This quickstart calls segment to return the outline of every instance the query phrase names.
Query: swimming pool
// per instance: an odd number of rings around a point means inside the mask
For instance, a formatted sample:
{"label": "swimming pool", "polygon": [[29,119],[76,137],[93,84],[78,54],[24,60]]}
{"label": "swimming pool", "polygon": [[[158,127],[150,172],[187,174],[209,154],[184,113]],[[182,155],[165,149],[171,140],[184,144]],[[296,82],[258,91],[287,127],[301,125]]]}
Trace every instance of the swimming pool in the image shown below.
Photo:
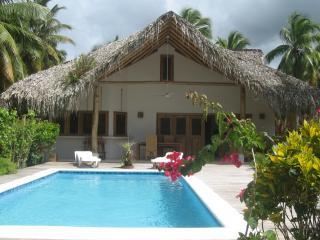
{"label": "swimming pool", "polygon": [[[112,239],[152,239],[160,238],[172,239],[195,239],[190,237],[196,234],[196,239],[203,239],[199,237],[208,234],[208,239],[214,239],[214,235],[221,239],[230,239],[230,235],[238,233],[239,221],[237,227],[231,225],[234,221],[235,212],[224,206],[223,215],[221,209],[217,211],[217,207],[221,207],[221,203],[216,202],[214,209],[207,191],[196,178],[183,178],[173,183],[166,177],[155,171],[111,171],[51,169],[34,175],[24,179],[0,186],[0,237],[8,238],[12,235],[17,238],[32,238],[47,239],[56,238],[67,239],[72,232],[73,238],[84,239],[87,234],[92,239],[98,239],[106,234]],[[170,234],[171,238],[162,234]],[[226,214],[231,218],[227,221]]]}

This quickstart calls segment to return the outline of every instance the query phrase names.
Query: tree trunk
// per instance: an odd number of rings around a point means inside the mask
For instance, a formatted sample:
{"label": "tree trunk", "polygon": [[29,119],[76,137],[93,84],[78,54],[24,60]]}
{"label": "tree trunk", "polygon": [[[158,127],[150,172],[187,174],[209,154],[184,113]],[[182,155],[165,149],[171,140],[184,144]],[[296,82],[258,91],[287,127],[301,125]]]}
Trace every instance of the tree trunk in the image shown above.
{"label": "tree trunk", "polygon": [[100,95],[100,91],[99,86],[94,86],[93,106],[92,122],[92,126],[91,145],[91,149],[93,153],[98,153],[98,131],[99,113],[99,109]]}
{"label": "tree trunk", "polygon": [[246,94],[245,87],[241,86],[240,87],[240,117],[241,119],[245,119],[246,117]]}
{"label": "tree trunk", "polygon": [[290,130],[295,130],[298,126],[298,117],[296,113],[290,113],[287,117],[287,128]]}

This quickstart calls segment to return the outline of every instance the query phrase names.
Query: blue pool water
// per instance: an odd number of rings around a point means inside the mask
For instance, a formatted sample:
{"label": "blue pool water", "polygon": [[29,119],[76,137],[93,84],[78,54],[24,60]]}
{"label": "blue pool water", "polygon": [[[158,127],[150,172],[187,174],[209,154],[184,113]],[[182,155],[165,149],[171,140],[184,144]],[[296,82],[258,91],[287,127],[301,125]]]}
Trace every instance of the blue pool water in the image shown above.
{"label": "blue pool water", "polygon": [[210,213],[183,179],[173,183],[166,177],[157,173],[96,173],[59,172],[44,178],[40,179],[11,191],[0,194],[0,225],[58,226],[101,227],[218,227],[222,225]]}

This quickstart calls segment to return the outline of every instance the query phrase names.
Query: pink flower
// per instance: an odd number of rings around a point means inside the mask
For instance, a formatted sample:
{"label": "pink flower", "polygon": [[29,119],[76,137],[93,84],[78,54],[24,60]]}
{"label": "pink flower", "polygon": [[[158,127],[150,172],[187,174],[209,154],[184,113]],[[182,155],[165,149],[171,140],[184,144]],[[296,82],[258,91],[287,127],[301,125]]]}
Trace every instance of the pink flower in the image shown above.
{"label": "pink flower", "polygon": [[188,156],[184,159],[187,161],[194,161],[195,160],[195,156]]}
{"label": "pink flower", "polygon": [[244,196],[246,189],[241,189],[240,191],[236,196],[236,198],[240,198],[241,202],[244,198]]}
{"label": "pink flower", "polygon": [[181,154],[179,153],[181,152],[178,152],[174,151],[173,153],[168,155],[167,158],[173,161],[175,161],[179,159],[180,159]]}
{"label": "pink flower", "polygon": [[232,164],[236,166],[238,169],[242,164],[242,163],[239,159],[239,154],[237,153],[232,153],[229,155],[225,155],[222,160],[223,163]]}
{"label": "pink flower", "polygon": [[238,160],[233,163],[237,168],[240,168],[242,164],[242,162]]}
{"label": "pink flower", "polygon": [[319,106],[316,110],[316,113],[319,114],[320,114],[320,108]]}
{"label": "pink flower", "polygon": [[[187,164],[195,160],[195,157],[193,156],[187,156],[186,158],[182,158],[181,155],[183,155],[179,152],[172,152],[174,153],[168,155],[167,157],[170,161],[166,163],[163,163],[159,164],[158,170],[162,170],[164,171],[164,175],[171,178],[172,181],[176,181],[178,178],[182,176],[181,171],[182,168],[186,167]],[[193,174],[192,170],[191,172],[190,170],[187,175],[190,176]]]}

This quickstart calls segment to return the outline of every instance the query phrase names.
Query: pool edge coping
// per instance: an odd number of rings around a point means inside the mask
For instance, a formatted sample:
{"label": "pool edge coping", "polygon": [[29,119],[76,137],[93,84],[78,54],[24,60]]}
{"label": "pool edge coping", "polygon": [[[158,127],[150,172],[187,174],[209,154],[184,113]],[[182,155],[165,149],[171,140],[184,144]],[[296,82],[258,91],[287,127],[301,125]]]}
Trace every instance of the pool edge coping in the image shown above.
{"label": "pool edge coping", "polygon": [[[63,239],[67,240],[72,239],[113,239],[117,240],[126,239],[148,240],[153,239],[174,239],[178,240],[201,239],[236,239],[239,232],[245,230],[246,224],[241,214],[211,189],[202,181],[194,176],[189,177],[184,177],[184,179],[199,198],[208,209],[217,219],[223,226],[211,228],[115,228],[107,227],[103,228],[87,227],[42,226],[0,226],[0,239]],[[0,185],[0,194],[9,190],[61,171],[68,172],[138,172],[149,173],[154,172],[158,172],[157,170],[119,169],[80,169],[58,168],[49,168],[49,169],[38,172]],[[34,236],[35,231],[38,236]]]}

